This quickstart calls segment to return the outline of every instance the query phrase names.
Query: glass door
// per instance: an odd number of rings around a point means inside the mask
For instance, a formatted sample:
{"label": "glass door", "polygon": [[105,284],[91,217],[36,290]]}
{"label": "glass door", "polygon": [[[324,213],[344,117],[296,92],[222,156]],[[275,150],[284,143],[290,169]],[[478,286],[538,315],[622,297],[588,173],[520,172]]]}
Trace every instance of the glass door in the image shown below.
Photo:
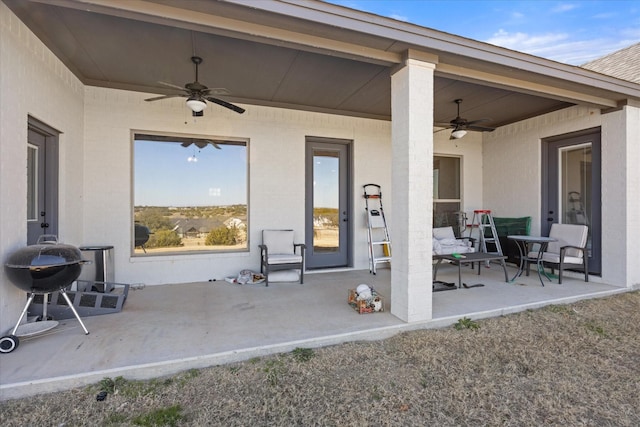
{"label": "glass door", "polygon": [[576,224],[588,226],[589,269],[591,274],[601,274],[601,197],[600,162],[600,130],[596,132],[563,138],[550,141],[543,145],[543,154],[546,162],[543,162],[543,190],[547,194],[543,194],[542,233],[548,235],[552,223]]}
{"label": "glass door", "polygon": [[349,194],[349,142],[312,138],[307,138],[306,169],[306,231],[306,269],[349,266],[350,260]]}
{"label": "glass door", "polygon": [[58,235],[58,138],[55,130],[29,117],[28,128],[27,155],[27,163],[26,167],[27,177],[27,244],[31,245],[37,243],[39,237],[44,234]]}

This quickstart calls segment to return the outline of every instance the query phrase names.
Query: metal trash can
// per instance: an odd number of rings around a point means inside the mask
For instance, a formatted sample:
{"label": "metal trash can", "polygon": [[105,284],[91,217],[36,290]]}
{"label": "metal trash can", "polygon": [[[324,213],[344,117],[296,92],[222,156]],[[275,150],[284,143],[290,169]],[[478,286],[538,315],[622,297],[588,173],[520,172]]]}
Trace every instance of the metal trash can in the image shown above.
{"label": "metal trash can", "polygon": [[91,261],[91,264],[85,264],[78,279],[80,281],[94,282],[91,289],[86,289],[101,292],[111,292],[114,288],[114,271],[113,246],[83,246],[78,248],[82,253],[84,259]]}

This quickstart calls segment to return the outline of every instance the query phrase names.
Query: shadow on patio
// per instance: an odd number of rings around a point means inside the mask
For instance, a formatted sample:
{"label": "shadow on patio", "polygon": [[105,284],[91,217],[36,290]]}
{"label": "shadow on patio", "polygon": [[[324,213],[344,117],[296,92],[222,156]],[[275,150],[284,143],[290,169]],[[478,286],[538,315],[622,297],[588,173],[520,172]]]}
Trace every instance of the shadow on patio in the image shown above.
{"label": "shadow on patio", "polygon": [[[390,313],[390,270],[381,268],[375,276],[363,271],[323,272],[305,274],[305,285],[294,283],[273,283],[268,287],[261,285],[236,285],[221,281],[154,286],[131,291],[121,313],[82,318],[91,334],[85,336],[76,318],[60,320],[60,325],[47,333],[22,339],[17,350],[0,356],[0,400],[71,388],[96,382],[106,377],[122,376],[132,379],[144,379],[281,352],[288,352],[297,347],[314,347],[332,345],[348,341],[386,338],[401,331],[448,326],[465,316],[475,319],[497,316],[556,303],[565,303],[624,292],[625,288],[567,278],[562,285],[548,283],[542,288],[536,273],[505,284],[503,270],[495,264],[489,268],[483,267],[481,277],[467,267],[463,271],[463,281],[469,284],[484,283],[482,287],[433,293],[433,321],[406,324]],[[361,283],[371,284],[385,299],[385,312],[360,315],[347,304],[348,291]],[[457,281],[457,268],[443,265],[437,279],[451,282]],[[514,266],[508,266],[509,278],[516,272]]]}

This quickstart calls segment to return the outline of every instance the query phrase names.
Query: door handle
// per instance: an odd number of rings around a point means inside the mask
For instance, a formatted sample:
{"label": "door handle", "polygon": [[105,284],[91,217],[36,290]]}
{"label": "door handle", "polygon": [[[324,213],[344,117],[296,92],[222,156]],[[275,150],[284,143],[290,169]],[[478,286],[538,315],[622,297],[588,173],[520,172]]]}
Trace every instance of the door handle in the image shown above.
{"label": "door handle", "polygon": [[555,219],[550,217],[548,218],[547,219],[548,222],[553,222],[554,220]]}
{"label": "door handle", "polygon": [[49,224],[45,222],[46,223],[42,223],[40,224],[41,228],[48,228],[49,226]]}

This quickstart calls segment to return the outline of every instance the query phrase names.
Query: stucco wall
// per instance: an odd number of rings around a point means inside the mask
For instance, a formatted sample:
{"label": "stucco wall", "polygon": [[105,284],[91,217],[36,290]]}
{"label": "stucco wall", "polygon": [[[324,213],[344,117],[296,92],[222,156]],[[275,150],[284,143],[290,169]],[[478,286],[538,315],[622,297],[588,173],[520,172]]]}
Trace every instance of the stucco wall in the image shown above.
{"label": "stucco wall", "polygon": [[[65,243],[76,244],[81,241],[83,214],[82,196],[83,126],[83,86],[64,66],[23,24],[4,4],[0,2],[0,225],[0,261],[2,265],[12,252],[26,244],[26,199],[27,179],[26,172],[28,115],[32,116],[61,132],[59,139],[60,151],[59,155],[60,169],[66,171],[59,176],[60,203],[59,208],[59,239]],[[25,292],[10,284],[2,267],[0,271],[0,329],[4,331],[14,326],[25,303]]]}

